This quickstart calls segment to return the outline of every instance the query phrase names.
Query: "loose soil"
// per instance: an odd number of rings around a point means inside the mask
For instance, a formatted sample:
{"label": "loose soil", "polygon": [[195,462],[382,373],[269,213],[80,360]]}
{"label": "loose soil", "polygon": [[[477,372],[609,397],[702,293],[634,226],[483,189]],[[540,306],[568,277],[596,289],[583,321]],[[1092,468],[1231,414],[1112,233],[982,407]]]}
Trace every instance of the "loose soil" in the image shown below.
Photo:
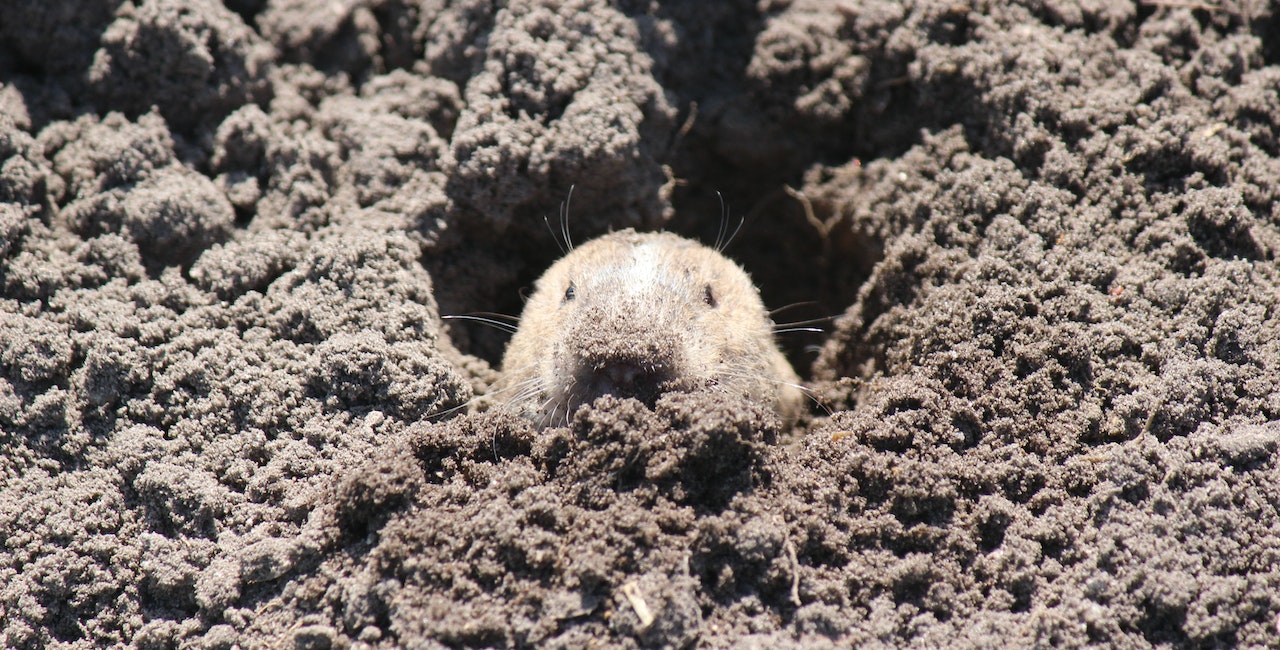
{"label": "loose soil", "polygon": [[[0,645],[13,648],[864,647],[1276,647],[1280,632],[1280,12],[1264,2],[924,2],[544,0],[280,0],[21,0],[0,5]],[[559,214],[577,241],[614,229],[669,229],[707,242],[746,219],[727,251],[760,285],[781,323],[832,315],[823,335],[782,335],[816,403],[793,429],[759,407],[709,391],[669,393],[652,405],[605,396],[565,426],[538,432],[488,398],[504,335],[440,315],[519,311],[521,293],[556,256]]]}

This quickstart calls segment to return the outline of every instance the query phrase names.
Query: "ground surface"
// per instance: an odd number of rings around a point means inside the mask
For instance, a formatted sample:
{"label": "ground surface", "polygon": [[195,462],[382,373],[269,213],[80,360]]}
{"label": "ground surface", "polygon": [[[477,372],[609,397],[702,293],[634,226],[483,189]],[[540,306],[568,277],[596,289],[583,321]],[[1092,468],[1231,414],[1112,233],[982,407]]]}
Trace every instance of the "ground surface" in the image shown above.
{"label": "ground surface", "polygon": [[[0,642],[8,647],[689,647],[956,646],[1275,647],[1280,632],[1280,15],[1268,2],[723,2],[403,0],[138,0],[21,0],[0,4]],[[652,407],[606,397],[564,429],[536,432],[498,410],[438,418],[486,388],[504,342],[498,333],[440,323],[439,314],[519,310],[519,294],[558,252],[542,216],[554,218],[573,185],[569,230],[580,240],[612,228],[670,229],[711,242],[720,223],[717,190],[748,221],[728,252],[752,272],[772,306],[816,300],[810,311],[840,314],[825,338],[787,340],[791,356],[825,406],[787,432],[760,409],[698,393],[672,393]]]}

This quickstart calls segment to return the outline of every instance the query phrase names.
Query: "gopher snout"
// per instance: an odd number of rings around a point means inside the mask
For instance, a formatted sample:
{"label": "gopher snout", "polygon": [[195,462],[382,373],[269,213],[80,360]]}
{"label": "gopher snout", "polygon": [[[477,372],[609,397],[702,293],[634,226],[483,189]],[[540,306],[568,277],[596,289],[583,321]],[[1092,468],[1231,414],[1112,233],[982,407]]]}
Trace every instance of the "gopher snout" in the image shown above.
{"label": "gopher snout", "polygon": [[[682,361],[681,344],[673,327],[662,318],[636,318],[641,312],[629,310],[588,308],[583,310],[583,318],[572,328],[576,339],[570,346],[572,358],[572,373],[582,391],[580,402],[587,403],[604,394],[636,398],[649,403],[679,374]],[[620,313],[632,314],[633,318],[617,318]]]}

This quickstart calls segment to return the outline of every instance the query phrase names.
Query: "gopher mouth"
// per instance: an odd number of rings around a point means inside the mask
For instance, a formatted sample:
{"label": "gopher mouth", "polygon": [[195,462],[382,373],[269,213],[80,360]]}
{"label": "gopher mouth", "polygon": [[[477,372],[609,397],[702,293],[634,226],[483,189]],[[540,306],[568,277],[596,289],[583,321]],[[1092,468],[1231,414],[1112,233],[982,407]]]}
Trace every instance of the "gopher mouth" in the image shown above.
{"label": "gopher mouth", "polygon": [[591,367],[582,368],[576,375],[581,390],[577,396],[579,403],[589,403],[606,394],[621,397],[635,398],[651,406],[658,396],[674,387],[676,374],[669,365],[635,360],[617,360],[597,364]]}
{"label": "gopher mouth", "polygon": [[609,394],[621,397],[631,397],[646,401],[650,401],[663,391],[664,386],[674,379],[674,374],[668,365],[633,361],[617,361],[605,363],[592,369],[588,374],[586,385],[588,395],[592,400],[604,394]]}

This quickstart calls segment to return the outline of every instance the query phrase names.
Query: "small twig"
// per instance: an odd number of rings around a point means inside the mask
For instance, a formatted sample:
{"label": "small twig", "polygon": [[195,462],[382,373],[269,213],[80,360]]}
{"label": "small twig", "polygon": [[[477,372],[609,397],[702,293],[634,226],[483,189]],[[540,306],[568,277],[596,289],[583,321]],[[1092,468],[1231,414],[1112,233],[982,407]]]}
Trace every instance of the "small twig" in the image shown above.
{"label": "small twig", "polygon": [[904,75],[880,81],[876,84],[877,88],[887,88],[905,85],[911,82],[911,78],[909,75]]}
{"label": "small twig", "polygon": [[799,583],[800,579],[799,564],[795,548],[789,536],[784,544],[784,548],[791,563],[792,580],[790,590],[790,600],[797,608],[802,605],[799,594]]}
{"label": "small twig", "polygon": [[645,601],[637,583],[634,581],[629,581],[622,586],[621,591],[624,596],[635,612],[641,623],[641,629],[646,628],[653,623],[655,617]]}
{"label": "small twig", "polygon": [[824,263],[830,259],[831,247],[831,241],[830,234],[839,220],[838,215],[825,222],[818,218],[813,207],[812,203],[804,193],[785,184],[784,191],[801,205],[806,220],[817,232],[822,242],[822,253],[820,258]]}
{"label": "small twig", "polygon": [[698,116],[698,104],[695,100],[690,103],[690,109],[689,114],[677,133],[676,138],[676,143],[679,143],[692,129]]}
{"label": "small twig", "polygon": [[1165,8],[1182,8],[1215,12],[1223,10],[1220,5],[1204,2],[1198,2],[1191,0],[1140,0],[1140,5]]}

